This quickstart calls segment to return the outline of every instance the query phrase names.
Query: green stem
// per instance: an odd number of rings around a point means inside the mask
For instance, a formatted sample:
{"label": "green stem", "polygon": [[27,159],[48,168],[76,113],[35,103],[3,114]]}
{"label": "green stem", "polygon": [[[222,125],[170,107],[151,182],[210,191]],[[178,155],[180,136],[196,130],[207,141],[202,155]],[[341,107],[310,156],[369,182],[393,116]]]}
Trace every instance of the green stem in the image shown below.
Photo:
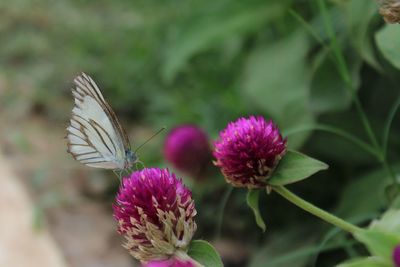
{"label": "green stem", "polygon": [[400,96],[399,96],[394,104],[391,109],[389,113],[388,117],[386,121],[384,130],[383,135],[382,145],[383,149],[383,156],[386,160],[387,156],[387,150],[389,135],[391,126],[394,118],[397,111],[400,106]]}
{"label": "green stem", "polygon": [[350,72],[347,65],[342,52],[338,44],[336,36],[330,19],[327,10],[326,5],[324,0],[317,0],[317,3],[323,17],[325,28],[329,37],[330,37],[332,43],[332,47],[337,67],[342,78],[351,94],[357,111],[360,117],[367,134],[371,142],[373,147],[375,147],[376,151],[379,151],[379,155],[377,155],[377,159],[381,162],[384,169],[391,178],[395,184],[397,184],[400,189],[400,182],[397,181],[395,174],[388,163],[386,155],[387,153],[387,140],[389,132],[391,122],[398,107],[400,103],[396,102],[393,108],[390,113],[388,120],[387,128],[384,129],[384,143],[380,146],[370,124],[365,112],[357,95],[351,79]]}
{"label": "green stem", "polygon": [[355,104],[356,109],[360,117],[364,127],[370,140],[375,148],[380,150],[380,147],[368,119],[356,94],[356,92],[352,83],[351,76],[342,52],[338,44],[336,36],[328,14],[324,0],[317,0],[317,3],[322,15],[326,31],[332,42],[332,47],[338,70],[343,80],[346,84],[348,89],[350,92],[352,97]]}
{"label": "green stem", "polygon": [[399,96],[393,105],[386,120],[384,129],[383,133],[382,146],[382,158],[381,162],[382,162],[384,168],[387,172],[391,178],[394,184],[397,184],[398,190],[399,192],[400,190],[400,182],[398,181],[395,173],[391,167],[388,162],[387,156],[388,138],[389,140],[390,129],[394,118],[400,106],[400,98]]}
{"label": "green stem", "polygon": [[299,197],[284,187],[282,186],[275,186],[271,188],[283,197],[297,206],[321,219],[342,229],[352,234],[362,230],[362,229],[336,216],[321,209]]}
{"label": "green stem", "polygon": [[286,137],[287,136],[299,132],[313,130],[318,130],[328,132],[344,138],[353,143],[372,155],[380,159],[381,157],[380,151],[376,149],[370,145],[364,142],[357,137],[343,130],[329,125],[319,124],[313,124],[311,125],[304,125],[286,132],[284,133]]}
{"label": "green stem", "polygon": [[400,186],[399,183],[399,182],[396,177],[396,175],[392,168],[391,167],[388,163],[386,159],[382,161],[383,166],[384,168],[391,178],[394,184],[397,184],[398,188]]}
{"label": "green stem", "polygon": [[289,12],[304,28],[320,45],[329,50],[331,49],[324,43],[324,42],[318,34],[308,22],[299,14],[294,10],[290,8]]}
{"label": "green stem", "polygon": [[218,240],[221,234],[222,225],[223,223],[224,211],[229,198],[231,195],[234,188],[233,186],[229,185],[225,192],[220,202],[220,205],[218,209],[218,215],[216,228],[215,235],[214,239]]}

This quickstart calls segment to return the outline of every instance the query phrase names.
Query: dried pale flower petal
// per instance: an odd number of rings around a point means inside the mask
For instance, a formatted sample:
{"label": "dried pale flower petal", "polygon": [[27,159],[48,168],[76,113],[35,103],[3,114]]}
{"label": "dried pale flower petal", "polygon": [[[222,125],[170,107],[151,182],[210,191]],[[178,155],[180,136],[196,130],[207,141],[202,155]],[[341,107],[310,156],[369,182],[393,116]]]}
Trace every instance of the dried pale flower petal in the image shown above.
{"label": "dried pale flower petal", "polygon": [[400,23],[400,0],[379,0],[378,2],[380,6],[379,12],[387,23]]}

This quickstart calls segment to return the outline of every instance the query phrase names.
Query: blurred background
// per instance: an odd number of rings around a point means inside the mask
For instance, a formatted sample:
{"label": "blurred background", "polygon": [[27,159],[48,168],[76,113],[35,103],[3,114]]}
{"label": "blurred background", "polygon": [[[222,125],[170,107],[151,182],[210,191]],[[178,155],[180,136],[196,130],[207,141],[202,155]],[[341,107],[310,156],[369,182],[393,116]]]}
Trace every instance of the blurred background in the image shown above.
{"label": "blurred background", "polygon": [[[211,156],[201,158],[202,166],[183,167],[165,158],[165,140],[171,130],[180,125],[194,125],[203,131],[210,145],[229,121],[251,114],[259,114],[274,120],[288,139],[289,147],[300,150],[329,164],[330,169],[290,187],[294,191],[308,200],[346,219],[362,224],[375,217],[389,204],[385,190],[388,178],[379,161],[373,156],[342,137],[310,127],[318,122],[339,128],[369,143],[340,69],[333,58],[332,40],[336,43],[343,56],[352,85],[360,99],[380,143],[389,113],[399,96],[400,66],[400,26],[386,24],[378,12],[379,6],[375,1],[345,0],[326,1],[326,17],[319,1],[259,0],[200,0],[114,0],[2,0],[0,5],[0,177],[2,184],[0,191],[0,220],[10,219],[2,231],[12,234],[12,240],[0,237],[0,266],[112,266],[116,267],[135,266],[135,262],[121,246],[123,240],[115,233],[116,225],[112,217],[112,205],[119,182],[112,172],[87,167],[73,160],[66,150],[65,131],[73,104],[70,88],[74,77],[83,71],[92,76],[126,128],[135,148],[162,127],[168,128],[140,150],[139,155],[146,166],[168,167],[177,171],[192,189],[198,213],[197,222],[199,227],[196,237],[210,240],[222,254],[226,267],[331,266],[363,252],[349,237],[312,217],[273,194],[261,198],[261,211],[268,229],[264,234],[257,228],[252,214],[245,201],[246,191],[238,189],[230,190],[218,170],[212,166]],[[19,265],[18,261],[39,243],[35,238],[44,234],[51,247],[49,254],[56,255],[58,263],[34,265],[32,261]],[[393,165],[398,162],[400,118],[395,115],[388,141],[388,160]],[[33,232],[32,236],[21,231],[20,224]],[[20,190],[12,191],[8,185],[16,184]],[[38,257],[45,259],[48,248]],[[27,204],[22,208],[16,205],[23,202]],[[333,29],[334,39],[327,29]]]}

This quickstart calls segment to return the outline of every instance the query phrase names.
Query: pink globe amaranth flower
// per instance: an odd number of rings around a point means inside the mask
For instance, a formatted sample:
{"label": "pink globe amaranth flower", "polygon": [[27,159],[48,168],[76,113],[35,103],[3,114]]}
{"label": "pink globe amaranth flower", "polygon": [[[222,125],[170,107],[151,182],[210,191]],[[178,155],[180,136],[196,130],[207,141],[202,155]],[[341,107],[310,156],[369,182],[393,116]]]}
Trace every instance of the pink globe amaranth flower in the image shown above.
{"label": "pink globe amaranth flower", "polygon": [[164,145],[164,155],[167,161],[169,162],[177,169],[193,176],[198,176],[201,171],[210,163],[211,165],[212,153],[208,137],[202,129],[194,125],[181,125],[171,130],[166,139]]}
{"label": "pink globe amaranth flower", "polygon": [[394,248],[392,255],[393,259],[393,261],[396,267],[400,267],[400,244],[398,245]]}
{"label": "pink globe amaranth flower", "polygon": [[226,129],[221,132],[219,138],[215,143],[215,148],[214,155],[216,159],[215,165],[219,167],[228,182],[237,187],[257,188],[267,186],[267,180],[271,175],[279,162],[286,152],[286,139],[283,139],[277,127],[271,120],[267,121],[262,117],[251,116],[248,118],[239,118],[237,121],[229,123]]}
{"label": "pink globe amaranth flower", "polygon": [[134,257],[142,262],[147,262],[151,260],[162,260],[167,259],[176,253],[186,250],[196,230],[196,225],[194,218],[196,214],[196,210],[190,192],[177,177],[166,169],[150,168],[146,168],[142,170],[134,172],[128,177],[123,178],[119,191],[116,197],[116,204],[113,206],[114,210],[114,217],[118,223],[118,232],[126,237],[126,241],[124,246]]}
{"label": "pink globe amaranth flower", "polygon": [[159,261],[152,261],[142,266],[144,267],[195,267],[195,265],[190,261],[186,261],[175,259],[169,259],[171,260]]}

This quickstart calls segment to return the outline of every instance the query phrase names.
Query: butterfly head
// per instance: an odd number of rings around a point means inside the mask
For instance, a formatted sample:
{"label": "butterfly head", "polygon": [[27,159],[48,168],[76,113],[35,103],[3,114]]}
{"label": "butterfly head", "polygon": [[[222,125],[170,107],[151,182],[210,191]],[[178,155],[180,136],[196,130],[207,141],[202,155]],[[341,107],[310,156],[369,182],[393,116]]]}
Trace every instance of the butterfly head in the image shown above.
{"label": "butterfly head", "polygon": [[126,161],[125,159],[127,167],[129,167],[136,163],[138,161],[138,157],[137,156],[134,152],[128,149],[128,150],[125,151]]}

